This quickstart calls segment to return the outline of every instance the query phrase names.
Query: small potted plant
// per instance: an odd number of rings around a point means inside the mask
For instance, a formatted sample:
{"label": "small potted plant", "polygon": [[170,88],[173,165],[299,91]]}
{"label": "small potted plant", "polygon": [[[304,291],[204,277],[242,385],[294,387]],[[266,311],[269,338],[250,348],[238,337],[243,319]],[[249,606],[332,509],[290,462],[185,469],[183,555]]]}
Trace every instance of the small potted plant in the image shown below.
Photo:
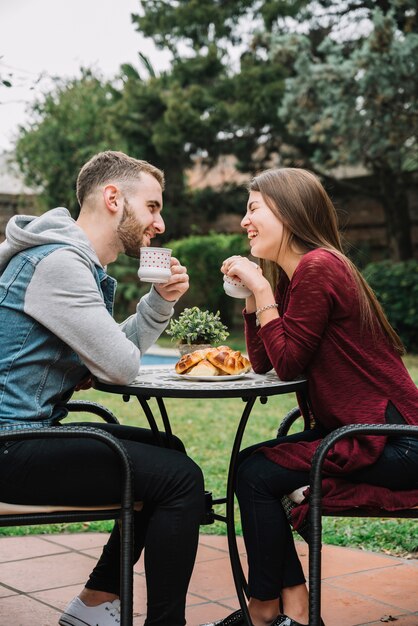
{"label": "small potted plant", "polygon": [[178,318],[171,321],[166,333],[171,336],[172,341],[177,340],[180,352],[182,354],[206,347],[221,345],[229,335],[227,328],[220,319],[220,314],[218,310],[215,314],[206,310],[202,310],[195,306],[190,308],[185,308]]}

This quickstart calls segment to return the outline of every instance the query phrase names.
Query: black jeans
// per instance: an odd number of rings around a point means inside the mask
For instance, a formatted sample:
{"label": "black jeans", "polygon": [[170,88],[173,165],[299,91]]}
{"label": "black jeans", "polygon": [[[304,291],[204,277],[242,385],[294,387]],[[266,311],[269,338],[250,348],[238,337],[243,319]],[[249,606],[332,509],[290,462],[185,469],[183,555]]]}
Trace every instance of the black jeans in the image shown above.
{"label": "black jeans", "polygon": [[[143,510],[135,514],[135,563],[144,549],[148,604],[146,626],[183,626],[185,622],[185,598],[197,551],[199,526],[204,510],[204,485],[201,469],[186,455],[183,443],[175,438],[175,450],[157,447],[149,430],[113,424],[94,424],[122,440],[133,463],[135,500],[144,502]],[[0,448],[0,489],[3,501],[25,504],[33,503],[32,494],[36,493],[36,504],[90,505],[90,506],[120,502],[120,471],[118,459],[108,447],[95,439],[54,439],[14,442]],[[88,588],[119,594],[120,568],[120,536],[117,523],[86,585]]]}
{"label": "black jeans", "polygon": [[[247,553],[249,592],[250,596],[260,600],[270,600],[278,598],[282,589],[304,583],[305,577],[297,554],[291,529],[280,500],[282,496],[309,484],[309,473],[287,469],[267,459],[264,454],[255,451],[261,446],[276,446],[282,442],[312,441],[323,437],[324,433],[319,430],[311,430],[257,444],[240,452],[236,489],[240,508],[243,533]],[[418,488],[418,439],[410,437],[389,438],[382,454],[376,463],[347,477],[353,482],[365,482],[376,485],[385,486],[393,490]]]}

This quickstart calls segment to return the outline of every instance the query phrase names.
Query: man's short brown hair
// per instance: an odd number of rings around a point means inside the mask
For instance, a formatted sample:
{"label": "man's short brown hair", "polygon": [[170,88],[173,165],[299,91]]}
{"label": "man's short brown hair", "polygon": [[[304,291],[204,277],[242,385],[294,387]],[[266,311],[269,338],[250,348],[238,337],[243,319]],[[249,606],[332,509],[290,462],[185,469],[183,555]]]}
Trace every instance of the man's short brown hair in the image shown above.
{"label": "man's short brown hair", "polygon": [[137,182],[141,179],[141,174],[144,172],[154,176],[164,190],[164,173],[156,167],[144,160],[136,159],[118,151],[105,151],[95,155],[83,166],[78,175],[76,186],[76,192],[78,201],[81,207],[83,203],[90,193],[94,191],[98,186],[107,184],[112,182],[117,183],[128,183]]}

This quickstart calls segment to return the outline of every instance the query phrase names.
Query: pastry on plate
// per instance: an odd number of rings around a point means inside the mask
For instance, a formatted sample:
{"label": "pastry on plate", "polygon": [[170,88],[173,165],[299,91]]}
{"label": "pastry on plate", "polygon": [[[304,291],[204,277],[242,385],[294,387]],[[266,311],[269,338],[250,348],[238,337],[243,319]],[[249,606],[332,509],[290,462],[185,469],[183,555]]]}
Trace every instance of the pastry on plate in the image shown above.
{"label": "pastry on plate", "polygon": [[222,346],[219,348],[215,348],[209,351],[206,355],[207,360],[221,370],[222,375],[223,374],[235,375],[247,372],[251,369],[251,363],[246,357],[242,355],[240,351],[235,351],[226,346]]}
{"label": "pastry on plate", "polygon": [[210,363],[207,359],[202,359],[198,364],[194,366],[189,370],[187,371],[187,375],[190,376],[200,377],[203,376],[217,376],[222,373],[217,367]]}
{"label": "pastry on plate", "polygon": [[210,348],[196,351],[183,355],[175,365],[175,371],[179,374],[185,374],[198,377],[199,376],[237,375],[247,372],[251,369],[251,364],[249,360],[238,351],[233,350],[227,346],[222,346],[215,348]]}
{"label": "pastry on plate", "polygon": [[197,350],[193,352],[189,353],[183,355],[180,359],[175,365],[175,369],[176,373],[181,374],[189,373],[187,372],[205,358],[206,353],[210,350],[210,348],[202,350]]}

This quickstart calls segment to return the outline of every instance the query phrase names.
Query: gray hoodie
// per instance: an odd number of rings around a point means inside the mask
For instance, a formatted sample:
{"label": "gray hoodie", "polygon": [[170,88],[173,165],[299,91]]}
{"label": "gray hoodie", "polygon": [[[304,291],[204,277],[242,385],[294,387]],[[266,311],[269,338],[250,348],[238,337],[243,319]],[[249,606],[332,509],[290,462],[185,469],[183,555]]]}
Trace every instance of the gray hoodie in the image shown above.
{"label": "gray hoodie", "polygon": [[[31,263],[30,255],[35,246],[62,244],[36,263],[32,272],[27,272],[28,278],[22,306],[23,312],[38,322],[72,349],[93,375],[109,382],[123,384],[132,382],[139,372],[140,357],[162,333],[173,313],[173,303],[165,300],[153,289],[138,302],[136,313],[121,324],[117,324],[106,306],[95,278],[99,270],[113,297],[116,285],[115,281],[106,275],[85,233],[76,223],[65,208],[56,208],[38,217],[20,215],[12,218],[6,227],[6,241],[0,244],[0,279],[11,259],[20,252]],[[10,313],[3,309],[1,318],[7,322]],[[5,306],[0,297],[0,307]]]}

